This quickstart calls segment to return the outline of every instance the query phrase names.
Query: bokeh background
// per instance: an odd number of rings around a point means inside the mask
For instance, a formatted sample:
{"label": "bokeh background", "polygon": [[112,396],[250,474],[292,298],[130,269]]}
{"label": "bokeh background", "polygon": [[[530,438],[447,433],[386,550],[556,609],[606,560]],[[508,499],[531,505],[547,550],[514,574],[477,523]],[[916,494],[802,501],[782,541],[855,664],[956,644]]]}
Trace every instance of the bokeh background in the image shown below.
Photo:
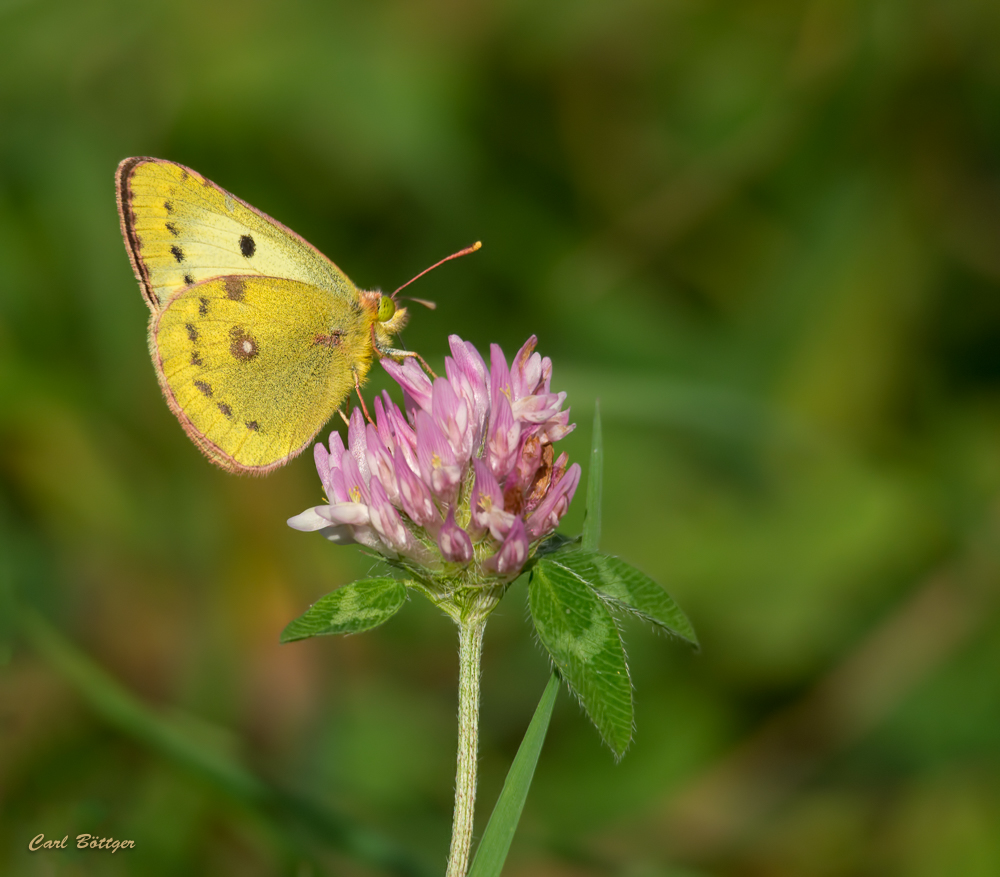
{"label": "bokeh background", "polygon": [[[441,874],[449,835],[455,733],[456,637],[450,623],[419,598],[377,632],[278,646],[279,630],[318,597],[370,569],[359,553],[286,528],[285,519],[319,500],[320,488],[308,454],[264,480],[226,476],[199,456],[163,403],[146,350],[146,312],[120,238],[111,177],[120,158],[146,154],[183,162],[302,233],[363,286],[392,289],[441,256],[482,238],[483,252],[437,270],[412,290],[439,308],[415,313],[403,340],[440,366],[449,333],[511,351],[536,332],[579,426],[565,446],[577,461],[586,457],[595,397],[602,400],[606,456],[603,546],[657,577],[690,613],[704,645],[697,656],[637,624],[624,627],[636,692],[636,740],[620,765],[563,692],[506,873],[524,875],[839,877],[843,875],[998,875],[1000,864],[1000,6],[991,0],[575,0],[571,2],[285,2],[6,0],[0,4],[0,624],[0,872],[6,875]],[[517,585],[488,625],[484,660],[480,831],[548,675]],[[31,837],[87,833],[136,841],[129,852],[26,851]],[[580,501],[563,529],[579,531]]]}

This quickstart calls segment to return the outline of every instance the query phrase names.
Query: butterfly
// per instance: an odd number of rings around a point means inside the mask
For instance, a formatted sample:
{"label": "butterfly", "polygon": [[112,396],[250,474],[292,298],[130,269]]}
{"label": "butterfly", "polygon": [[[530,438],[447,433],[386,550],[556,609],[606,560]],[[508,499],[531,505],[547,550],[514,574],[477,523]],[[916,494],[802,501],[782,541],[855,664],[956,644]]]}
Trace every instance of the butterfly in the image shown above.
{"label": "butterfly", "polygon": [[416,354],[392,347],[392,338],[406,323],[408,313],[389,296],[357,288],[335,264],[296,233],[185,166],[156,158],[135,157],[122,160],[116,172],[117,202],[126,249],[150,312],[149,350],[166,401],[191,439],[210,461],[230,472],[264,474],[287,463],[304,449],[368,373],[373,356],[408,357]]}

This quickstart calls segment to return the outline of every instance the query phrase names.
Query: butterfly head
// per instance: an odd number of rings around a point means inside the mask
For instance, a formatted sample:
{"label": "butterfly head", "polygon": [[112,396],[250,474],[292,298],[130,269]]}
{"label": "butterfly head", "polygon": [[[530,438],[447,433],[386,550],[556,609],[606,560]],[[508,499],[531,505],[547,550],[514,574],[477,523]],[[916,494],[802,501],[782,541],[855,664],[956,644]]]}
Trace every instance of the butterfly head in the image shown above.
{"label": "butterfly head", "polygon": [[377,310],[377,320],[381,323],[387,323],[392,320],[396,312],[396,304],[392,297],[380,294]]}
{"label": "butterfly head", "polygon": [[377,290],[360,290],[361,302],[371,321],[371,329],[375,348],[381,352],[391,349],[393,345],[392,337],[400,332],[406,324],[408,317],[407,308],[398,306],[392,297],[383,294]]}

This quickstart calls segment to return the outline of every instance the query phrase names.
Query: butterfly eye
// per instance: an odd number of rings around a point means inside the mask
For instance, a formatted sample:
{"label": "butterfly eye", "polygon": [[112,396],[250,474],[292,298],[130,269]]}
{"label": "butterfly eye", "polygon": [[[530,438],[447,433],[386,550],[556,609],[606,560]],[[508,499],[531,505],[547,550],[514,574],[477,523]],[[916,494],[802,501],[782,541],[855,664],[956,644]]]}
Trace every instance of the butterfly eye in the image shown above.
{"label": "butterfly eye", "polygon": [[387,322],[392,318],[396,311],[396,307],[394,301],[389,297],[383,295],[380,299],[378,307],[378,314],[377,318],[379,322]]}

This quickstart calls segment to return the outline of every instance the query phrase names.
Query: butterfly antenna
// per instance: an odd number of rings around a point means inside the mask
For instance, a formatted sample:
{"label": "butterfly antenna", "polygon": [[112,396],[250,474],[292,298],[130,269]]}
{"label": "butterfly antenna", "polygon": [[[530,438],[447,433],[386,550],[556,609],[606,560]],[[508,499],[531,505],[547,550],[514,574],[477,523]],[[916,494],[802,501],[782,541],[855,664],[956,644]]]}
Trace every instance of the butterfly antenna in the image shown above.
{"label": "butterfly antenna", "polygon": [[432,301],[411,297],[403,297],[403,300],[411,301],[421,305],[430,310],[436,310],[436,303]]}
{"label": "butterfly antenna", "polygon": [[[470,254],[480,249],[482,245],[479,240],[472,245],[463,249],[444,258],[421,272],[406,283],[405,283],[392,293],[391,298],[395,298],[398,293],[424,275],[448,261]],[[436,307],[433,303],[417,299],[412,299],[432,309]]]}

